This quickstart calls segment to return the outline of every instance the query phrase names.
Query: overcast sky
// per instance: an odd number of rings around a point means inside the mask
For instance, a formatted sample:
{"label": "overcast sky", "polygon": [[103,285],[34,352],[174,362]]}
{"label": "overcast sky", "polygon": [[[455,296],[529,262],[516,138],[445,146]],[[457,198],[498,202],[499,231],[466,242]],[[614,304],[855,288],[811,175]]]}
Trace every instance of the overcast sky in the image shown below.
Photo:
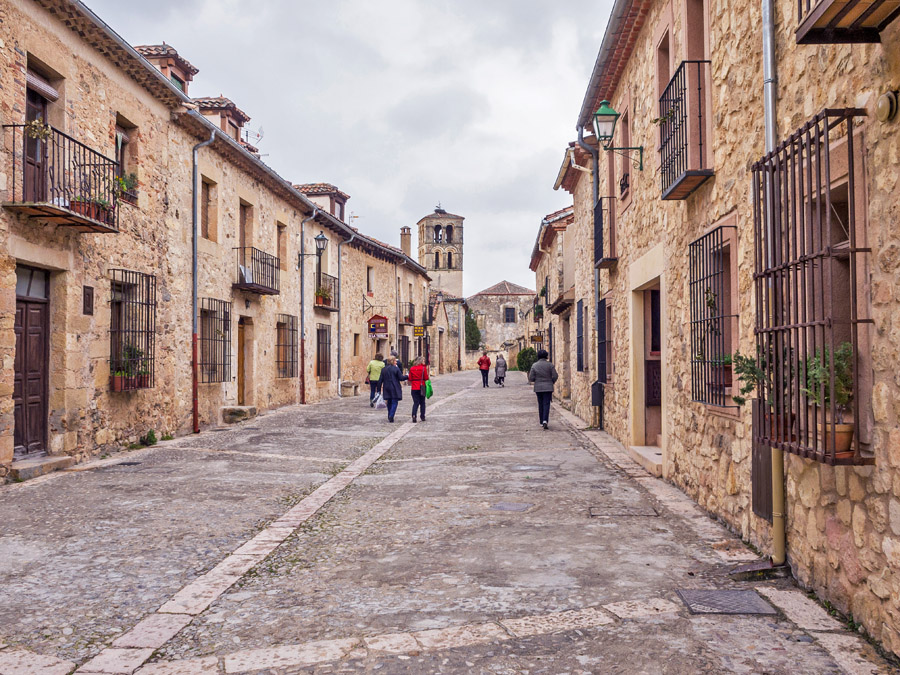
{"label": "overcast sky", "polygon": [[567,143],[575,138],[575,122],[608,18],[612,0],[331,0],[324,2],[285,0],[159,0],[139,3],[116,0],[86,0],[89,7],[133,45],[166,42],[201,70],[189,87],[191,96],[228,96],[252,118],[249,127],[265,129],[259,147],[265,161],[292,183],[330,182],[349,194],[348,210],[359,217],[352,224],[379,239],[399,245],[399,227],[412,226],[440,202],[446,210],[465,217],[464,292],[469,296],[503,279],[535,288],[528,262],[541,216],[571,204],[571,196],[552,189]]}

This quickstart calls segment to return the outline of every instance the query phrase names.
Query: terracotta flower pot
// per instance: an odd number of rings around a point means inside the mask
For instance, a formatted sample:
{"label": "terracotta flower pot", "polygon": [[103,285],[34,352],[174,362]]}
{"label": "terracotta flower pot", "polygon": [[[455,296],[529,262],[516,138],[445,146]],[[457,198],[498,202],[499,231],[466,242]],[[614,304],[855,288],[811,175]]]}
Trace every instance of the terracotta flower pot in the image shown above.
{"label": "terracotta flower pot", "polygon": [[124,390],[125,382],[126,377],[119,375],[112,375],[111,378],[111,388],[113,392],[120,392]]}
{"label": "terracotta flower pot", "polygon": [[72,200],[69,204],[70,210],[91,219],[98,220],[98,204],[89,201],[77,200]]}
{"label": "terracotta flower pot", "polygon": [[823,445],[826,450],[830,450],[830,437],[834,435],[834,444],[836,457],[841,458],[853,457],[854,452],[851,448],[855,430],[855,423],[843,424],[836,424],[828,422],[826,432],[823,434],[823,425],[817,422],[817,430]]}

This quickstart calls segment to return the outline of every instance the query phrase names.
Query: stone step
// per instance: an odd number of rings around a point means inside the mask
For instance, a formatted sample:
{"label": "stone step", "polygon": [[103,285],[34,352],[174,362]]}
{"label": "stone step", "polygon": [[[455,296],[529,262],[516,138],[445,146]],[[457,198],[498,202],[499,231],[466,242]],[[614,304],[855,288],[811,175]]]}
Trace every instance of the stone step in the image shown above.
{"label": "stone step", "polygon": [[257,408],[254,406],[226,406],[221,409],[223,422],[226,424],[233,424],[251,419],[257,415]]}
{"label": "stone step", "polygon": [[660,448],[655,446],[629,446],[627,449],[629,456],[654,476],[658,477],[662,477],[662,452]]}
{"label": "stone step", "polygon": [[44,456],[36,458],[20,460],[13,462],[10,468],[10,476],[15,481],[22,481],[34,478],[59,470],[65,469],[75,464],[75,458],[68,456]]}

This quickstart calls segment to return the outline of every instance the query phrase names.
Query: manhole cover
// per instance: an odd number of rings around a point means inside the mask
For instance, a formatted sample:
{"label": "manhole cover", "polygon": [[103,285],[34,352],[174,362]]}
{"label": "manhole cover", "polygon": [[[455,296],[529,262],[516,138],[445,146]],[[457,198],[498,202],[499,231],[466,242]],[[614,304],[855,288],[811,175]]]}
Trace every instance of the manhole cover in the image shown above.
{"label": "manhole cover", "polygon": [[534,505],[527,503],[522,503],[500,502],[490,507],[494,510],[513,512],[522,512],[526,511]]}
{"label": "manhole cover", "polygon": [[554,471],[558,468],[556,466],[534,465],[516,465],[511,468],[512,471],[531,471],[535,472],[540,471]]}
{"label": "manhole cover", "polygon": [[753,614],[772,615],[776,614],[775,609],[764,600],[755,591],[735,590],[708,590],[684,589],[676,591],[679,596],[692,614]]}
{"label": "manhole cover", "polygon": [[612,505],[593,506],[589,507],[589,513],[590,517],[608,518],[623,517],[658,517],[658,513],[653,507],[644,505],[636,506],[631,506],[611,504]]}

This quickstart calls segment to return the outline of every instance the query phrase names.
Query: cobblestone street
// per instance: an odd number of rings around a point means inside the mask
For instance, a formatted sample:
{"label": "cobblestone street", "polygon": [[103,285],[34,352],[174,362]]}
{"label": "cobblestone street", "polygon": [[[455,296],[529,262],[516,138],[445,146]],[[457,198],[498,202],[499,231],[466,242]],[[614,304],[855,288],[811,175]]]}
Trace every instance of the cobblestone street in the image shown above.
{"label": "cobblestone street", "polygon": [[[89,672],[163,674],[380,672],[385,673],[889,673],[892,668],[862,639],[842,626],[789,581],[734,581],[727,572],[758,557],[678,490],[634,465],[615,442],[555,407],[548,432],[538,427],[533,394],[521,373],[510,373],[507,388],[482,389],[476,372],[437,377],[426,423],[410,424],[408,390],[393,425],[362,396],[272,412],[240,425],[117,455],[30,481],[0,487],[0,509],[5,527],[0,536],[0,674]],[[689,612],[690,590],[746,592],[708,595]]]}

